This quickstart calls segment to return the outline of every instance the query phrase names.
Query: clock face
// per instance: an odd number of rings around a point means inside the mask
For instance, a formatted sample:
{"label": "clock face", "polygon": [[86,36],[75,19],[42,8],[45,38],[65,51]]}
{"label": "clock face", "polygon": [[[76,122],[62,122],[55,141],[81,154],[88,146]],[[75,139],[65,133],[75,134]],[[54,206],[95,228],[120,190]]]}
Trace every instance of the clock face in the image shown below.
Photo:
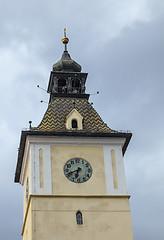
{"label": "clock face", "polygon": [[73,158],[66,162],[66,164],[64,166],[64,173],[67,178],[71,181],[77,183],[81,183],[85,182],[90,179],[90,178],[92,174],[92,168],[90,164],[85,160],[81,158]]}

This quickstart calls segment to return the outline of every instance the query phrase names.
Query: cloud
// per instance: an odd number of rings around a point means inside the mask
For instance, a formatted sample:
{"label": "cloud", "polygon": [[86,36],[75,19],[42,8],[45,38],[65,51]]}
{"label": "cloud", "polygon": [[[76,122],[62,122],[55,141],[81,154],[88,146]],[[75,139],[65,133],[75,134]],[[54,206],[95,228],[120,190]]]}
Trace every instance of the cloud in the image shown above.
{"label": "cloud", "polygon": [[[117,130],[122,129],[127,130],[131,130],[133,134],[133,138],[125,156],[125,167],[129,192],[132,196],[131,203],[132,217],[134,228],[135,239],[154,239],[155,235],[162,240],[163,236],[161,229],[159,233],[159,226],[162,221],[162,216],[160,213],[163,208],[162,200],[164,196],[162,183],[164,182],[163,170],[164,166],[163,160],[164,156],[163,147],[164,142],[163,133],[164,112],[163,107],[164,97],[163,93],[164,85],[163,79],[164,75],[163,65],[164,59],[164,51],[163,49],[164,35],[161,30],[164,23],[164,19],[162,18],[147,22],[136,22],[133,26],[133,28],[129,27],[122,29],[121,34],[115,39],[109,41],[101,52],[97,52],[92,56],[94,69],[94,89],[100,91],[100,95],[92,97],[95,107],[108,125]],[[89,89],[92,89],[93,83],[89,82]],[[150,234],[150,229],[152,229],[152,234]]]}
{"label": "cloud", "polygon": [[[0,42],[0,80],[1,98],[0,104],[1,112],[0,126],[1,134],[0,138],[1,146],[1,164],[0,185],[4,197],[1,200],[1,236],[6,239],[19,238],[22,225],[22,187],[13,183],[20,133],[21,129],[28,126],[28,121],[32,120],[35,127],[39,124],[48,104],[40,104],[40,100],[48,101],[48,94],[36,88],[37,84],[46,89],[53,63],[60,59],[63,49],[61,42],[64,27],[67,27],[67,34],[70,40],[68,47],[71,57],[81,64],[84,72],[89,72],[87,83],[87,93],[93,93],[100,90],[99,95],[89,97],[94,103],[94,107],[108,125],[114,129],[132,130],[133,137],[125,156],[125,167],[129,194],[133,195],[130,199],[135,240],[142,239],[154,240],[154,235],[160,240],[163,236],[162,216],[163,204],[163,150],[163,127],[164,117],[163,106],[164,98],[163,89],[164,85],[163,81],[164,73],[163,67],[164,53],[163,47],[164,39],[163,27],[164,23],[163,14],[164,4],[163,0],[113,1],[81,1],[70,0],[56,1],[49,0],[41,2],[37,0],[25,2],[18,0],[13,1],[7,0],[2,0],[0,4],[1,23],[0,28],[1,35]],[[7,231],[6,226],[11,230]]]}

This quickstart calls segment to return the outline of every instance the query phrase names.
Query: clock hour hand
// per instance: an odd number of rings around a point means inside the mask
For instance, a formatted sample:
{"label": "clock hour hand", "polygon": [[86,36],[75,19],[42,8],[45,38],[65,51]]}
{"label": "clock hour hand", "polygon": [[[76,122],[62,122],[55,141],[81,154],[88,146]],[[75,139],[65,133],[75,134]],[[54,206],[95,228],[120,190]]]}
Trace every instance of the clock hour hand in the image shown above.
{"label": "clock hour hand", "polygon": [[82,170],[81,169],[79,166],[78,169],[75,170],[68,173],[67,175],[69,176],[73,174],[75,172],[76,172],[75,177],[76,179],[79,175],[78,176],[78,172]]}
{"label": "clock hour hand", "polygon": [[76,178],[80,175],[79,174],[78,175],[79,171],[83,170],[79,167],[78,168],[76,171],[77,171],[75,175],[75,179]]}

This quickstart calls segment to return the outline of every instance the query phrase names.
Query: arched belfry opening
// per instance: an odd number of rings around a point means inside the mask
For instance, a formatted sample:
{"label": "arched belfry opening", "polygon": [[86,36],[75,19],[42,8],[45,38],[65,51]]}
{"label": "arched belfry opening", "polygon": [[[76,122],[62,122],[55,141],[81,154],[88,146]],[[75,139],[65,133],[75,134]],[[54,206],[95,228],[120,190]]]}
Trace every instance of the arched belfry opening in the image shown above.
{"label": "arched belfry opening", "polygon": [[73,79],[72,84],[72,92],[75,93],[81,93],[81,81],[77,78],[75,79]]}
{"label": "arched belfry opening", "polygon": [[66,79],[64,78],[59,78],[58,83],[58,93],[67,93]]}
{"label": "arched belfry opening", "polygon": [[76,221],[78,225],[82,225],[83,223],[83,217],[81,212],[79,210],[76,214]]}

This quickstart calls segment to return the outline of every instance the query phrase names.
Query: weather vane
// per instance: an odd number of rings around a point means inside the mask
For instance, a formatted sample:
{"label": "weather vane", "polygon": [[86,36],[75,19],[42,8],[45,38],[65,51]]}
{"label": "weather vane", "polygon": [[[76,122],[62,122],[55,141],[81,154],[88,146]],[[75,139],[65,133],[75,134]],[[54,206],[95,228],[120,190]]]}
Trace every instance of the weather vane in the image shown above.
{"label": "weather vane", "polygon": [[69,41],[69,40],[66,36],[66,28],[64,28],[64,36],[62,40],[63,44],[65,44],[65,51],[67,51],[67,45]]}

